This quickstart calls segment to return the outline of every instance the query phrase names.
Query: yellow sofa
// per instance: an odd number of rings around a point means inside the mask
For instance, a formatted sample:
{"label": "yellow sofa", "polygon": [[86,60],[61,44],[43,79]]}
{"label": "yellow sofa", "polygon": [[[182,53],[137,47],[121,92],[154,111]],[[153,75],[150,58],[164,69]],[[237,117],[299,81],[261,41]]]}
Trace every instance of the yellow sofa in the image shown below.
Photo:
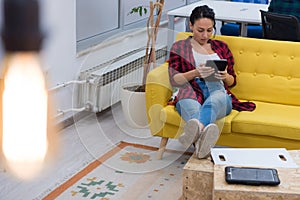
{"label": "yellow sofa", "polygon": [[[300,43],[296,42],[279,41],[227,36],[215,36],[215,39],[221,40],[226,42],[234,55],[235,61],[235,69],[237,76],[237,85],[230,90],[242,101],[251,101],[256,104],[256,108],[253,112],[244,111],[240,112],[233,110],[231,114],[217,122],[222,132],[217,144],[222,146],[256,148],[266,147],[273,148],[300,149]],[[168,105],[168,101],[172,94],[172,88],[169,82],[168,69],[168,64],[167,62],[153,70],[147,75],[146,98],[146,106],[148,114],[149,125],[152,135],[162,137],[158,153],[158,158],[161,159],[169,138],[176,138],[182,134],[185,122],[175,109],[173,105]],[[178,34],[176,40],[183,39],[192,34],[183,32]]]}

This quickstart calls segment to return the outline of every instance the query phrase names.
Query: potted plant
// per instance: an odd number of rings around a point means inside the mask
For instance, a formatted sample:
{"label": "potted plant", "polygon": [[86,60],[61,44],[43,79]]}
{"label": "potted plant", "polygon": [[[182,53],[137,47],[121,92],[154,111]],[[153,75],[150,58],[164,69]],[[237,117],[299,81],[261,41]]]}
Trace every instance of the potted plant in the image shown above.
{"label": "potted plant", "polygon": [[[164,0],[157,0],[156,2],[150,1],[149,11],[149,16],[147,22],[147,34],[148,36],[145,51],[143,66],[143,77],[141,85],[129,85],[121,87],[121,100],[122,108],[125,118],[127,122],[131,127],[138,128],[144,128],[148,126],[148,122],[145,103],[145,93],[146,81],[147,75],[150,70],[151,66],[155,69],[156,65],[155,44],[161,18],[164,4]],[[148,8],[144,6],[138,6],[131,9],[130,14],[138,13],[141,16],[148,12]],[[154,23],[154,12],[156,9],[157,15]]]}

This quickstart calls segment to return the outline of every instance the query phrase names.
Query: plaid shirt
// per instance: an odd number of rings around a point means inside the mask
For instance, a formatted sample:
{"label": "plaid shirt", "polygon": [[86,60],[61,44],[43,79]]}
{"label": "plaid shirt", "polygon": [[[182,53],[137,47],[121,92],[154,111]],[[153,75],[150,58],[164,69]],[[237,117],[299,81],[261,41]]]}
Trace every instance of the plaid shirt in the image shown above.
{"label": "plaid shirt", "polygon": [[292,15],[297,17],[300,23],[300,1],[298,0],[272,0],[270,3],[268,10],[268,11],[281,14],[285,14]]}
{"label": "plaid shirt", "polygon": [[[174,102],[176,104],[178,100],[189,98],[197,100],[202,105],[204,100],[201,89],[194,79],[190,81],[183,85],[179,85],[173,80],[174,75],[178,73],[183,73],[195,69],[195,62],[194,57],[192,52],[192,48],[190,38],[178,41],[173,44],[170,52],[169,63],[169,68],[168,68],[170,80],[171,85],[175,87],[179,87],[179,90]],[[226,43],[218,40],[209,40],[208,42],[210,43],[213,51],[222,59],[227,59],[228,63],[228,67],[227,70],[228,74],[232,75],[234,79],[234,82],[232,86],[236,86],[236,75],[233,67],[234,63],[234,59],[232,54]],[[255,104],[251,102],[240,102],[230,91],[228,86],[224,83],[227,93],[231,95],[232,101],[233,109],[240,111],[251,111],[255,109]]]}

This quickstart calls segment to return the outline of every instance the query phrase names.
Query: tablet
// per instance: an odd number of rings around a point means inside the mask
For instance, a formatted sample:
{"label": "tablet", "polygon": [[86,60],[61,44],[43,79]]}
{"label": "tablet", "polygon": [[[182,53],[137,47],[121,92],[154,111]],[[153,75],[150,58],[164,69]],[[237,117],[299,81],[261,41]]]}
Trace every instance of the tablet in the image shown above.
{"label": "tablet", "polygon": [[240,167],[236,167],[228,166],[226,167],[225,168],[225,179],[227,183],[231,184],[235,184],[256,185],[266,185],[275,186],[281,183],[279,179],[277,170],[273,168],[260,168]]}
{"label": "tablet", "polygon": [[221,59],[219,60],[207,60],[206,62],[206,66],[212,67],[215,68],[216,71],[223,71],[225,70],[227,65],[228,65],[228,63],[226,59]]}

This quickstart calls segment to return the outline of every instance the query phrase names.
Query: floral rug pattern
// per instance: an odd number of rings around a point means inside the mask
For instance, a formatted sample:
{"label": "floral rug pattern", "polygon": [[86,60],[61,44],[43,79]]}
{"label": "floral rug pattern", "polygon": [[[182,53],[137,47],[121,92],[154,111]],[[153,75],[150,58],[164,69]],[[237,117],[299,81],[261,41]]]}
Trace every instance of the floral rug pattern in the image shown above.
{"label": "floral rug pattern", "polygon": [[140,146],[124,142],[125,146],[116,151],[107,159],[103,162],[94,165],[93,169],[87,170],[88,166],[80,172],[81,176],[74,184],[61,185],[44,198],[46,200],[50,199],[67,200],[77,200],[94,199],[98,200],[131,199],[149,199],[153,200],[168,199],[180,199],[182,192],[182,176],[183,168],[191,155],[186,153],[171,151],[166,151],[162,160],[156,160],[156,148],[152,147]]}

